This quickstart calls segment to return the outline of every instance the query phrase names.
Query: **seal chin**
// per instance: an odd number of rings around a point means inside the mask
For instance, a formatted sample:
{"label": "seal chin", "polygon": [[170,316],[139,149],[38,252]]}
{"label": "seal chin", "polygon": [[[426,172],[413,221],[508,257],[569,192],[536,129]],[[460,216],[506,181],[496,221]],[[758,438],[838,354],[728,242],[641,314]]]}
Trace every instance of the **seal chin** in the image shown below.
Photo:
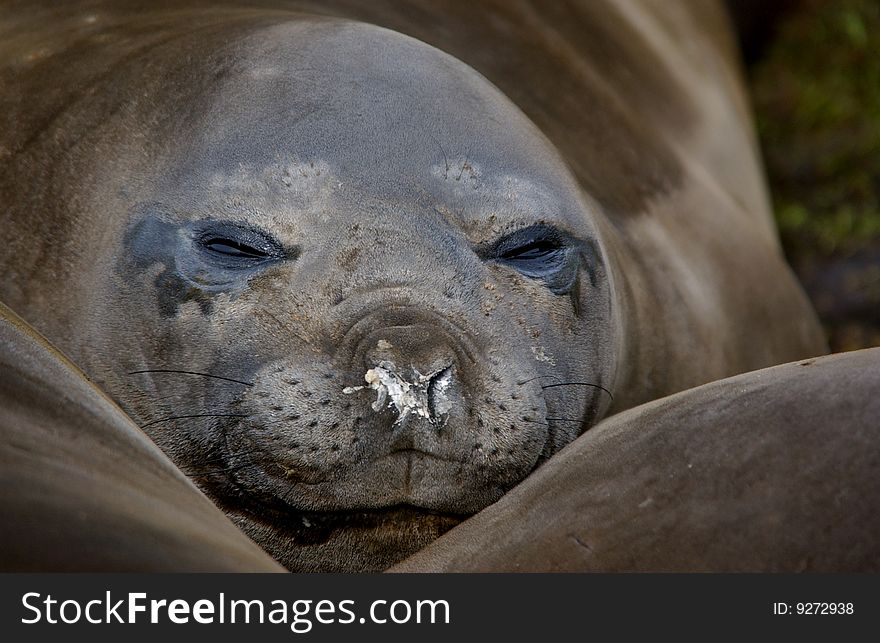
{"label": "seal chin", "polygon": [[242,467],[219,483],[203,487],[212,498],[244,532],[284,566],[297,572],[377,572],[418,551],[503,494],[504,489],[495,488],[491,498],[472,493],[474,489],[491,488],[479,482],[479,472],[466,463],[412,449],[391,452],[348,475],[313,483],[293,482],[288,477],[268,474],[283,466],[277,462],[256,468]]}
{"label": "seal chin", "polygon": [[468,516],[427,510],[405,505],[400,505],[377,509],[330,512],[301,512],[269,504],[256,507],[246,507],[224,504],[223,509],[242,530],[285,567],[298,572],[379,572],[421,549],[463,521]]}
{"label": "seal chin", "polygon": [[369,510],[386,510],[391,507],[405,506],[422,511],[458,514],[473,514],[499,499],[514,483],[528,472],[501,465],[503,474],[487,462],[464,460],[440,453],[432,453],[413,448],[402,448],[341,471],[323,470],[321,479],[298,479],[298,463],[277,460],[232,471],[234,483],[245,495],[253,497],[257,502],[265,502],[266,492],[293,512],[345,512]]}

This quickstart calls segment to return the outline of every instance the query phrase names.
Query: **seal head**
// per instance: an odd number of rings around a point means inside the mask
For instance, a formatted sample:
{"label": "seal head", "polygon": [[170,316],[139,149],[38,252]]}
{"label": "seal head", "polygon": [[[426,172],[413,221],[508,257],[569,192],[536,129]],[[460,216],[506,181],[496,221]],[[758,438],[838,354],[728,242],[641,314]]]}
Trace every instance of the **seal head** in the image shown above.
{"label": "seal head", "polygon": [[514,105],[478,73],[440,51],[398,33],[362,24],[327,20],[300,20],[263,28],[215,47],[171,73],[138,122],[155,124],[149,135],[162,162],[144,163],[144,155],[107,169],[111,183],[128,186],[115,207],[126,208],[112,280],[91,307],[97,322],[86,345],[99,348],[92,371],[112,374],[105,384],[162,448],[258,542],[291,569],[380,569],[416,550],[453,525],[495,501],[606,411],[615,366],[614,325],[610,285],[592,209],[549,142]]}

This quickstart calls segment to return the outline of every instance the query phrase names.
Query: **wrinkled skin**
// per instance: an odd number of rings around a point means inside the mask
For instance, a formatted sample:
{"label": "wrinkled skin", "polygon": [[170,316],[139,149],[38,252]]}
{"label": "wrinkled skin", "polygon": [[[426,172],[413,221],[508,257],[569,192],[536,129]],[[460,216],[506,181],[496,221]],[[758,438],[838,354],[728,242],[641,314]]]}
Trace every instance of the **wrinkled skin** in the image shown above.
{"label": "wrinkled skin", "polygon": [[[535,65],[517,107],[477,72],[441,51],[397,33],[360,23],[283,13],[210,8],[190,15],[143,11],[138,20],[72,12],[57,22],[34,12],[28,28],[6,25],[3,75],[19,88],[1,104],[0,191],[7,204],[3,224],[14,230],[1,260],[4,299],[69,354],[238,525],[283,564],[294,570],[377,570],[400,560],[495,500],[606,413],[729,374],[823,351],[813,314],[783,263],[766,212],[741,204],[760,202],[761,192],[746,188],[732,199],[703,173],[692,172],[666,137],[701,159],[723,158],[717,171],[734,185],[755,185],[754,160],[735,131],[720,155],[714,137],[692,133],[724,131],[692,115],[720,114],[741,126],[737,110],[698,110],[682,98],[688,92],[658,76],[675,101],[643,118],[631,111],[645,101],[621,101],[613,91],[641,93],[627,64],[582,74],[580,64],[523,48]],[[379,369],[394,381],[425,384],[421,415],[379,405],[365,378]],[[553,97],[541,83],[556,69],[574,91]],[[597,26],[632,44],[616,13]],[[552,144],[519,109],[524,104],[556,135]],[[60,63],[34,33],[49,43],[68,42]],[[625,52],[630,62],[646,60],[639,46]],[[509,74],[490,76],[516,90]]]}

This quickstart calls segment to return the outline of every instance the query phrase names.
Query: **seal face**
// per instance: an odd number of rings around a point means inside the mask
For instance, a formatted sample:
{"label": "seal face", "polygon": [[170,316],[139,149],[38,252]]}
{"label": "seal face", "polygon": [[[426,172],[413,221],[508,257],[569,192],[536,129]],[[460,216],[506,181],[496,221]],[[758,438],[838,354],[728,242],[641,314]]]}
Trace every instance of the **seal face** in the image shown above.
{"label": "seal face", "polygon": [[208,94],[190,95],[183,81],[173,86],[195,111],[168,117],[159,132],[175,150],[168,162],[152,168],[144,189],[130,202],[111,279],[92,308],[102,322],[88,342],[105,361],[93,370],[115,374],[105,384],[161,447],[259,543],[291,569],[378,569],[402,558],[500,497],[605,411],[614,362],[610,287],[599,238],[580,190],[545,138],[504,96],[474,71],[437,50],[399,34],[367,25],[332,21],[298,21],[271,27],[205,57],[197,64],[208,67],[235,60]]}

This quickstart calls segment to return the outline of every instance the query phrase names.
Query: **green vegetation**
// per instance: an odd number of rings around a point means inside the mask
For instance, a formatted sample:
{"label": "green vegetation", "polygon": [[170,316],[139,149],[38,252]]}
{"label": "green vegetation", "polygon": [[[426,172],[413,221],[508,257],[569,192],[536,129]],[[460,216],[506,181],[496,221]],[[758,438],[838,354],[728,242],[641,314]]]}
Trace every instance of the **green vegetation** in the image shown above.
{"label": "green vegetation", "polygon": [[[874,0],[807,1],[784,22],[763,58],[751,69],[753,98],[777,219],[786,253],[816,300],[817,294],[810,284],[810,275],[845,264],[852,257],[861,256],[858,269],[863,271],[866,255],[880,257],[880,1]],[[861,308],[874,306],[872,328],[864,340],[835,342],[833,324],[826,323],[835,349],[856,348],[860,342],[876,343],[880,326],[880,294],[877,300],[861,304]],[[837,308],[852,308],[852,297]],[[818,306],[824,318],[834,314]],[[863,290],[856,295],[863,301],[866,294]]]}
{"label": "green vegetation", "polygon": [[880,238],[880,3],[875,0],[840,0],[809,3],[784,24],[766,56],[753,70],[754,101],[780,228],[794,260],[813,253],[849,252]]}

